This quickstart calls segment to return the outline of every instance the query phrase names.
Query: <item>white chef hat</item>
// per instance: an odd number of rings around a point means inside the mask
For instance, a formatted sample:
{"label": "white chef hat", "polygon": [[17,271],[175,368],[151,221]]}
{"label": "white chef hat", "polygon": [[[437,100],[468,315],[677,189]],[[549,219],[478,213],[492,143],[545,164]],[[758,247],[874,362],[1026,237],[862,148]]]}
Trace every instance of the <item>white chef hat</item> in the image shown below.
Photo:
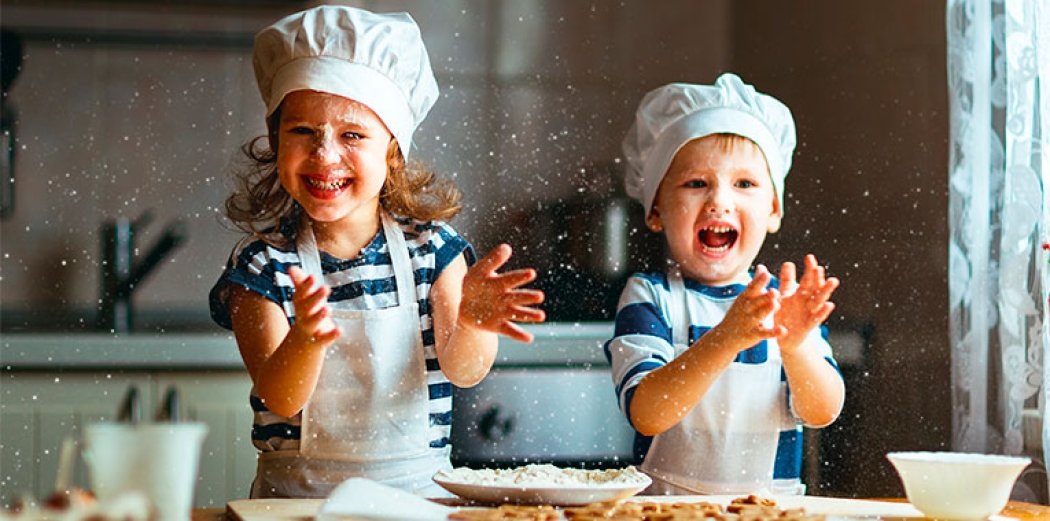
{"label": "white chef hat", "polygon": [[288,93],[299,90],[314,90],[342,96],[365,104],[377,114],[398,141],[403,155],[407,158],[413,133],[437,99],[439,91],[418,26],[408,13],[375,13],[347,6],[323,5],[290,15],[259,32],[255,37],[253,62],[257,83],[269,117],[277,108]]}
{"label": "white chef hat", "polygon": [[775,98],[758,92],[732,73],[724,73],[711,85],[672,83],[653,90],[644,97],[637,110],[635,119],[622,144],[628,168],[625,181],[627,194],[643,204],[648,215],[661,182],[678,150],[688,142],[711,134],[728,133],[742,136],[756,143],[765,156],[782,215],[784,210],[783,199],[784,180],[790,168],[796,140],[794,123],[789,109]]}

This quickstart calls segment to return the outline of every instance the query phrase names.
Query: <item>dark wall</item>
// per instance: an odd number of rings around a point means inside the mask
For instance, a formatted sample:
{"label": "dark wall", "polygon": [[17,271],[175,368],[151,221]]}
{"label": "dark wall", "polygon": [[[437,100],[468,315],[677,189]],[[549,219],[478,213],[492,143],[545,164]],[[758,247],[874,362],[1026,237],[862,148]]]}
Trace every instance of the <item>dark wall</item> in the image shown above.
{"label": "dark wall", "polygon": [[896,450],[933,450],[950,448],[950,370],[947,279],[947,171],[949,134],[944,3],[935,1],[841,2],[830,1],[780,2],[745,0],[734,3],[732,67],[746,80],[783,100],[793,110],[800,138],[793,167],[786,183],[786,214],[782,231],[768,239],[761,260],[774,267],[786,260],[800,261],[804,254],[813,252],[844,283],[834,297],[838,307],[834,319],[872,324],[872,343],[864,366],[850,373],[846,412],[836,425],[824,430],[823,485],[812,493],[873,497],[903,494],[885,453]]}

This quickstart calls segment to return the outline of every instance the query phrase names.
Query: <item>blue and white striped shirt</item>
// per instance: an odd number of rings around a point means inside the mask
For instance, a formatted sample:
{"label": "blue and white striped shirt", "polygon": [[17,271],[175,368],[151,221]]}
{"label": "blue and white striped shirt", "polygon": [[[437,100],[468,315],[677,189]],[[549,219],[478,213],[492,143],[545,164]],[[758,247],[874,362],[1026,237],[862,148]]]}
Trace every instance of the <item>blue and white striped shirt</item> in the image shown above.
{"label": "blue and white striped shirt", "polygon": [[[670,308],[670,292],[666,275],[660,274],[635,274],[629,279],[621,296],[615,321],[615,334],[605,345],[605,354],[612,366],[612,377],[621,410],[630,421],[633,396],[639,382],[652,371],[668,364],[675,356]],[[737,284],[720,287],[707,286],[689,279],[684,279],[686,294],[690,301],[687,338],[690,345],[722,320],[745,285]],[[802,452],[802,425],[792,418],[782,426],[775,459],[774,480],[781,482],[797,482],[800,477]],[[750,364],[763,364],[780,357],[775,339],[768,339],[740,353],[733,363]],[[826,328],[822,327],[811,332],[809,338],[827,361],[837,368],[829,345],[826,340]],[[651,439],[638,434],[635,446],[639,464],[648,450]],[[747,407],[748,403],[738,403],[725,406]],[[774,279],[769,286],[777,288],[778,282]],[[786,383],[786,377],[781,370],[781,381]],[[790,410],[790,403],[784,403],[784,407]]]}
{"label": "blue and white striped shirt", "polygon": [[[429,293],[433,284],[446,267],[462,253],[470,266],[476,260],[472,246],[450,226],[442,222],[397,221],[404,232],[412,266],[418,299],[429,394],[429,442],[432,450],[447,453],[450,448],[452,385],[441,371],[436,354]],[[293,285],[287,272],[290,266],[302,266],[295,246],[283,250],[256,239],[239,245],[234,250],[224,272],[210,293],[211,316],[221,326],[232,329],[228,305],[229,288],[234,284],[241,285],[266,297],[282,307],[290,323],[294,322]],[[343,260],[321,252],[321,264],[325,282],[333,289],[328,302],[343,309],[381,309],[398,305],[394,272],[384,234],[378,233],[355,259]],[[253,443],[260,451],[299,450],[301,414],[288,418],[270,412],[253,392],[250,402],[255,415],[252,432]]]}

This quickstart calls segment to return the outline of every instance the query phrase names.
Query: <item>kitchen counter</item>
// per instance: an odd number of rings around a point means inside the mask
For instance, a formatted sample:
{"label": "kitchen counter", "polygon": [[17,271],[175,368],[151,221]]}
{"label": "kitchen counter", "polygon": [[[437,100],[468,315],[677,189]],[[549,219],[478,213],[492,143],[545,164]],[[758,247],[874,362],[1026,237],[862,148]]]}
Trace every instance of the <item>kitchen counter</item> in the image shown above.
{"label": "kitchen counter", "polygon": [[[243,366],[232,332],[202,333],[139,333],[119,334],[97,333],[9,333],[0,334],[0,370],[87,370],[103,368],[138,369],[196,369],[239,370]],[[561,366],[580,366],[607,365],[602,349],[603,344],[612,334],[612,323],[554,323],[522,326],[535,336],[535,343],[527,344],[501,337],[496,366],[523,367],[552,365]]]}
{"label": "kitchen counter", "polygon": [[[287,508],[271,510],[264,518],[268,521],[304,521],[311,520],[319,507],[322,500],[257,500],[261,501],[269,501],[288,502]],[[994,519],[998,521],[1029,521],[1044,520],[1050,518],[1050,507],[1041,505],[1012,501]],[[255,521],[255,519],[240,519],[234,515],[229,515],[228,509],[211,508],[193,510],[192,521]],[[818,502],[834,502],[838,504],[847,504],[851,502],[864,503],[869,501],[828,498],[824,499],[815,497],[811,501]],[[676,496],[673,500],[696,501],[703,501],[703,496]],[[926,518],[909,516],[907,517],[898,517],[895,519],[920,521]],[[888,500],[875,500],[880,502],[884,501],[890,504],[897,504],[905,502],[896,498]],[[652,496],[637,496],[636,499],[644,501],[652,499]]]}
{"label": "kitchen counter", "polygon": [[112,334],[92,333],[39,334],[27,333],[6,333],[0,339],[0,370],[57,370],[128,369],[209,369],[238,370],[244,368],[232,333]]}

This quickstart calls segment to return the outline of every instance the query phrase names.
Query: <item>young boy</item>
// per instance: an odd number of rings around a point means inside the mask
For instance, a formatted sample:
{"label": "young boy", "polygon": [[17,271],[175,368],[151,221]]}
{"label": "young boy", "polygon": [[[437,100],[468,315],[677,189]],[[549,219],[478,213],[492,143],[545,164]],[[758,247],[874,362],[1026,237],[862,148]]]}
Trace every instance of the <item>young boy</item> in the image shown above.
{"label": "young boy", "polygon": [[647,227],[665,235],[672,260],[667,273],[632,275],[620,298],[613,338],[605,345],[621,409],[640,435],[640,468],[653,478],[652,492],[666,494],[805,493],[800,480],[802,424],[814,427],[829,425],[839,414],[844,400],[844,384],[820,327],[835,307],[828,299],[838,285],[810,255],[806,257],[803,276],[797,281],[794,263],[782,264],[779,284],[764,266],[751,267],[767,234],[778,231],[783,213],[783,184],[795,145],[794,123],[787,107],[772,97],[759,93],[732,74],[723,74],[714,85],[670,84],[652,91],[642,101],[623,145],[628,166],[627,193],[645,206]]}

